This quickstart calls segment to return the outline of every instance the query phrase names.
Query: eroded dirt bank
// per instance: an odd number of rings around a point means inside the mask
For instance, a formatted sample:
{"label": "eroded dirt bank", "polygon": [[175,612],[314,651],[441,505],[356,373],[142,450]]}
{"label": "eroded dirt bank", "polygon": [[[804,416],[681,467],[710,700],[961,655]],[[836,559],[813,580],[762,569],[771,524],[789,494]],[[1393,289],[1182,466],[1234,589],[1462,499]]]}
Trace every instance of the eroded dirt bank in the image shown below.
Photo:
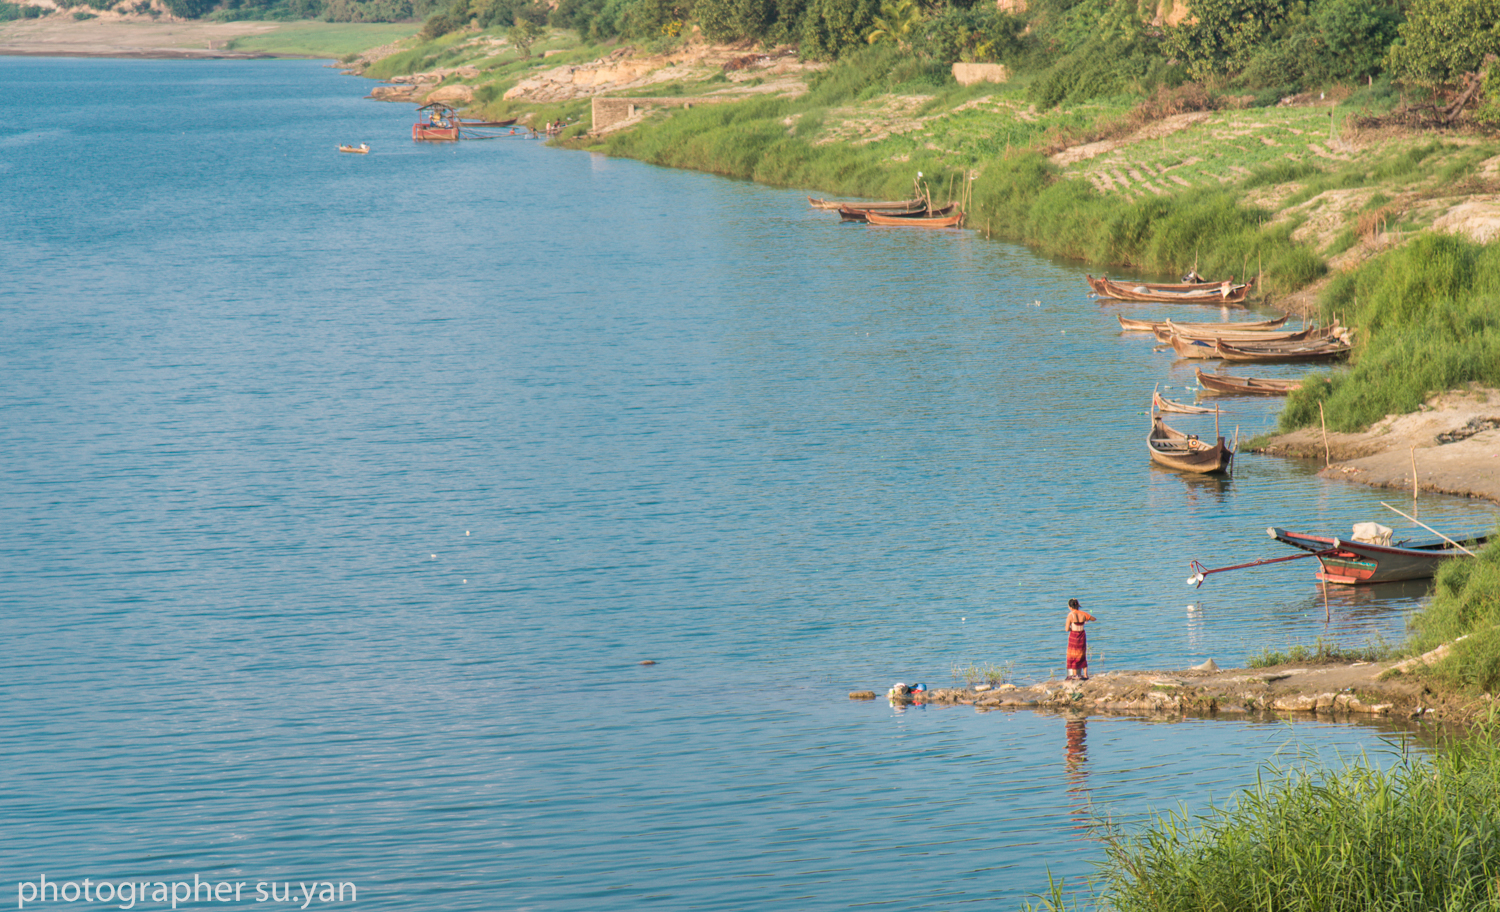
{"label": "eroded dirt bank", "polygon": [[1316,427],[1268,438],[1256,451],[1271,455],[1327,461],[1321,476],[1411,492],[1414,472],[1419,491],[1468,496],[1500,503],[1500,390],[1475,386],[1469,390],[1445,393],[1430,399],[1418,413],[1386,417],[1361,433],[1326,432]]}

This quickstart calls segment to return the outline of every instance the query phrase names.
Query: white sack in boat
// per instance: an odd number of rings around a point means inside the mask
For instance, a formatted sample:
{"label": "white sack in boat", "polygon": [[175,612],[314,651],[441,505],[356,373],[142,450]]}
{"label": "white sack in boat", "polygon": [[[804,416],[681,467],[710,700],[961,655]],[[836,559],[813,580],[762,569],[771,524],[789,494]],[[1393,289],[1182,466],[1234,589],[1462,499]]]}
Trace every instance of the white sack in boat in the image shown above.
{"label": "white sack in boat", "polygon": [[1391,546],[1393,530],[1389,528],[1374,522],[1366,522],[1353,524],[1353,541],[1383,546]]}

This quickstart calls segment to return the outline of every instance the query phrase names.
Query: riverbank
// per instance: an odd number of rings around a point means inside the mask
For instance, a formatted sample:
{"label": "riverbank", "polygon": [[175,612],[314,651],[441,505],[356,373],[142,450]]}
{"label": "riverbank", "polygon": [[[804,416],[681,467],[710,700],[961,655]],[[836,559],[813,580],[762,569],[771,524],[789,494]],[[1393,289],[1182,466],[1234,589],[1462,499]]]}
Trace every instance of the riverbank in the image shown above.
{"label": "riverbank", "polygon": [[277,57],[341,58],[378,44],[393,42],[412,35],[417,25],[303,22],[175,20],[104,12],[80,21],[58,13],[44,18],[0,22],[0,56],[76,57],[162,59],[253,59]]}
{"label": "riverbank", "polygon": [[[1096,674],[1084,681],[1054,679],[1026,686],[1006,684],[933,689],[924,693],[886,693],[887,698],[897,705],[971,706],[980,711],[1027,709],[1102,714],[1244,718],[1314,718],[1346,720],[1376,717],[1467,724],[1494,705],[1488,697],[1434,692],[1421,673],[1448,656],[1450,648],[1440,647],[1422,656],[1403,660],[1319,664],[1293,663],[1257,668],[1218,669],[1212,662],[1193,668],[1165,671],[1115,671]],[[875,691],[854,691],[850,699],[875,699]]]}

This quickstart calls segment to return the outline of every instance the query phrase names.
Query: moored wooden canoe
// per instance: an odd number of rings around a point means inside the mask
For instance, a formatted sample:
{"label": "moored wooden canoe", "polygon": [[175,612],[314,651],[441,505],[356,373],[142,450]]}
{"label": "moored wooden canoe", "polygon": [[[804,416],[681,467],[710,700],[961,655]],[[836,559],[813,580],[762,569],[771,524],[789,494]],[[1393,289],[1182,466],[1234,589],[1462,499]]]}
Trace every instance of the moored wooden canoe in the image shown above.
{"label": "moored wooden canoe", "polygon": [[875,212],[867,212],[867,220],[871,225],[884,226],[919,227],[926,228],[945,228],[960,227],[965,217],[964,212],[956,212],[950,215],[934,217],[912,217],[890,216]]}
{"label": "moored wooden canoe", "polygon": [[1159,416],[1153,415],[1152,428],[1147,440],[1151,459],[1156,463],[1175,470],[1199,474],[1218,474],[1227,472],[1231,464],[1233,453],[1226,445],[1223,436],[1218,436],[1215,445],[1207,444],[1194,435],[1184,433],[1166,425]]}
{"label": "moored wooden canoe", "polygon": [[1261,378],[1220,374],[1208,374],[1200,369],[1196,369],[1197,379],[1204,390],[1213,393],[1236,395],[1283,396],[1301,387],[1301,380]]}

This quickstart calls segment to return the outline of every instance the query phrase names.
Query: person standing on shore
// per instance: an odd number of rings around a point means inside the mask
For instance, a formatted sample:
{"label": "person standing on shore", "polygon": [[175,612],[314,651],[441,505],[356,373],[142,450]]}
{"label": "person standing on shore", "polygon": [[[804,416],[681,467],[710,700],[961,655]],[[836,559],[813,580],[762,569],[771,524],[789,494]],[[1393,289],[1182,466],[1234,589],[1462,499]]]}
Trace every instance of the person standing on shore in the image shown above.
{"label": "person standing on shore", "polygon": [[1068,600],[1068,614],[1065,628],[1068,633],[1068,644],[1066,657],[1067,679],[1088,680],[1087,661],[1087,640],[1084,626],[1086,622],[1095,621],[1095,617],[1082,610],[1079,602],[1075,597]]}

